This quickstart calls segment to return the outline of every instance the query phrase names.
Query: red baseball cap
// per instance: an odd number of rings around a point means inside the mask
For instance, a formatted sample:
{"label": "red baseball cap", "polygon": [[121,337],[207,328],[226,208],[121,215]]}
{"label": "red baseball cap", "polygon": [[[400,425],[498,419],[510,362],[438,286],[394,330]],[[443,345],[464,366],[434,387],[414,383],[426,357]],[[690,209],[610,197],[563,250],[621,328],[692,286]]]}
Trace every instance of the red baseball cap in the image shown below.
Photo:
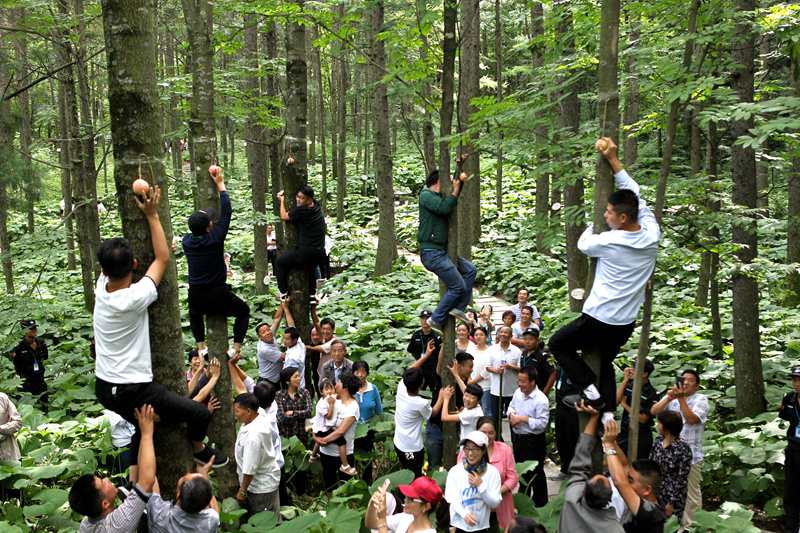
{"label": "red baseball cap", "polygon": [[437,504],[443,497],[442,491],[438,484],[432,479],[426,476],[417,477],[410,485],[399,485],[398,488],[402,494],[409,498],[422,500],[433,505]]}

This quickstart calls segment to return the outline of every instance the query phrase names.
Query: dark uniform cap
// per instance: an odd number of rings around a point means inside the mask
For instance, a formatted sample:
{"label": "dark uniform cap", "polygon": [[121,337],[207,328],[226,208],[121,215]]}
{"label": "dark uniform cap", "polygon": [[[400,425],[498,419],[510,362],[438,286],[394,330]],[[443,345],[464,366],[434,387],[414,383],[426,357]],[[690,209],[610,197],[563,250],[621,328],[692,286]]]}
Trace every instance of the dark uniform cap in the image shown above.
{"label": "dark uniform cap", "polygon": [[419,317],[422,318],[428,318],[432,316],[432,312],[426,309],[421,311]]}
{"label": "dark uniform cap", "polygon": [[531,335],[532,335],[538,338],[540,336],[540,332],[538,328],[533,327],[529,327],[522,332],[522,336]]}
{"label": "dark uniform cap", "polygon": [[20,321],[21,327],[26,330],[34,329],[37,328],[37,324],[35,320],[29,319],[31,320],[24,320]]}
{"label": "dark uniform cap", "polygon": [[800,366],[795,366],[791,368],[790,375],[792,377],[800,377]]}

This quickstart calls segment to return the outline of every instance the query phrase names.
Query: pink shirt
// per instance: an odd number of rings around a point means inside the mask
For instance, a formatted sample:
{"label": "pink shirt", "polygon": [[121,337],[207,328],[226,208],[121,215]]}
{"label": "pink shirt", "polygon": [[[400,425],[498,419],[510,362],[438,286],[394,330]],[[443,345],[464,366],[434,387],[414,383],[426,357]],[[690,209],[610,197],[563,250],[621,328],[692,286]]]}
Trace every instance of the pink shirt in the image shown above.
{"label": "pink shirt", "polygon": [[[500,474],[501,480],[501,485],[507,487],[508,491],[503,496],[500,505],[494,511],[497,517],[500,528],[504,529],[510,525],[515,515],[515,510],[512,493],[518,486],[518,477],[515,466],[515,462],[512,447],[502,442],[495,442],[490,457],[490,464],[494,466]],[[464,457],[463,450],[459,452],[457,460],[460,464]]]}

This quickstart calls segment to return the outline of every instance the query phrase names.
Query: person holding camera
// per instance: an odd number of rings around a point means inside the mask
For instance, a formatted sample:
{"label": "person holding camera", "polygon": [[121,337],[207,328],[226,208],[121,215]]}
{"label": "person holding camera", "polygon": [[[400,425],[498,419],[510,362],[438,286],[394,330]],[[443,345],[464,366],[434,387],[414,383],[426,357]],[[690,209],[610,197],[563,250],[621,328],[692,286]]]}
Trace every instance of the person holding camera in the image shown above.
{"label": "person holding camera", "polygon": [[785,513],[785,531],[796,532],[800,526],[800,366],[796,366],[791,369],[790,375],[793,390],[785,395],[779,409],[779,417],[790,422],[787,432],[787,446],[785,452],[785,461],[784,465],[785,475],[783,504]]}
{"label": "person holding camera", "polygon": [[451,178],[451,194],[446,197],[441,193],[441,183],[438,170],[431,171],[426,178],[426,186],[419,195],[419,225],[417,237],[419,245],[421,262],[426,269],[437,275],[439,281],[445,284],[447,289],[428,321],[430,327],[441,328],[446,321],[449,314],[465,322],[470,322],[464,311],[471,300],[473,287],[476,275],[476,267],[464,257],[458,257],[456,265],[447,254],[449,217],[455,208],[462,185],[470,178],[466,173],[460,172],[461,162],[468,156],[462,155],[456,161],[457,174]]}
{"label": "person holding camera", "polygon": [[[563,399],[572,406],[582,399],[602,413],[603,424],[612,419],[616,406],[616,380],[613,362],[633,332],[636,319],[645,297],[645,287],[654,270],[661,232],[657,219],[640,194],[640,186],[626,171],[617,156],[617,147],[611,138],[603,137],[595,142],[595,148],[607,161],[613,171],[617,190],[608,196],[604,219],[610,230],[595,234],[591,225],[581,236],[577,245],[580,251],[588,257],[596,258],[596,273],[590,293],[585,302],[580,316],[557,331],[550,339],[549,345],[552,353],[571,381],[581,389],[582,393]],[[599,375],[594,372],[581,355],[591,351],[601,357]]]}
{"label": "person holding camera", "polygon": [[683,428],[680,434],[680,439],[688,444],[692,451],[692,464],[688,479],[686,506],[681,521],[682,528],[688,528],[692,521],[694,514],[698,509],[702,509],[702,498],[701,489],[703,454],[703,435],[709,409],[709,402],[707,396],[698,393],[700,382],[699,372],[692,369],[686,369],[680,375],[675,386],[671,388],[663,398],[651,408],[651,414],[656,416],[665,410],[678,412],[683,418]]}

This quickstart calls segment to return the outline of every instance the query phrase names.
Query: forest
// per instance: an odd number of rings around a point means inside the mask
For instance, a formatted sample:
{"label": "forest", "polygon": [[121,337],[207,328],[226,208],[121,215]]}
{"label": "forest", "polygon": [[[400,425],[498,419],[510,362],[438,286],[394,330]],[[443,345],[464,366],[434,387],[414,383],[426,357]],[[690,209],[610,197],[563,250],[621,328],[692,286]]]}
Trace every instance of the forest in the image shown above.
{"label": "forest", "polygon": [[[612,169],[594,147],[598,137],[615,139],[623,162],[662,227],[657,260],[633,334],[616,359],[618,371],[648,357],[656,366],[650,382],[662,394],[685,368],[696,369],[711,407],[705,427],[701,507],[692,531],[783,531],[787,423],[777,417],[782,398],[793,390],[790,372],[800,359],[800,3],[765,0],[444,0],[440,2],[277,0],[3,0],[0,5],[0,155],[8,167],[0,176],[0,258],[5,292],[0,300],[0,387],[21,414],[20,461],[0,461],[0,531],[77,531],[81,518],[67,503],[70,486],[83,473],[110,473],[117,450],[95,391],[92,324],[100,242],[115,235],[127,238],[137,259],[135,280],[155,258],[146,219],[137,207],[130,185],[139,177],[162,190],[158,214],[173,252],[148,318],[155,381],[186,395],[186,355],[194,345],[188,314],[188,268],[180,240],[189,230],[184,221],[197,209],[219,209],[220,197],[207,169],[222,166],[234,211],[227,242],[233,290],[250,306],[250,323],[239,366],[257,378],[255,324],[270,323],[280,298],[267,256],[267,224],[274,225],[279,250],[295,246],[297,232],[280,218],[279,191],[293,204],[296,191],[309,184],[327,217],[332,272],[317,312],[336,321],[335,336],[346,343],[348,359],[369,362],[369,381],[380,391],[385,412],[358,427],[357,437],[374,434],[374,449],[356,456],[358,470],[374,469],[374,479],[353,478],[326,492],[301,440],[284,438],[285,473],[309,477],[311,489],[294,493],[279,526],[271,512],[249,515],[236,498],[236,464],[217,470],[211,479],[219,498],[222,531],[367,531],[363,518],[371,495],[387,478],[396,486],[414,479],[400,464],[393,445],[395,390],[412,357],[405,351],[421,310],[435,308],[441,290],[435,278],[417,263],[418,196],[430,171],[468,176],[449,224],[448,253],[470,259],[477,269],[476,292],[514,303],[519,288],[527,288],[544,321],[543,341],[580,314],[596,264],[578,250],[578,239],[588,226],[603,232],[606,200],[615,187]],[[23,387],[10,355],[22,337],[21,320],[34,320],[50,351],[46,367],[49,405]],[[192,455],[181,430],[156,431],[155,444],[161,493],[170,498]],[[229,372],[224,364],[209,439],[233,453],[236,430]],[[537,508],[529,496],[514,494],[516,510],[556,532],[563,496]],[[291,312],[305,342],[313,324],[304,277],[291,277]],[[208,349],[225,363],[233,320],[208,316]],[[442,329],[444,365],[455,358],[453,320]],[[455,456],[459,425],[448,424],[443,445]],[[547,428],[548,458],[559,464],[552,421]],[[428,472],[443,487],[447,471]],[[673,516],[664,531],[679,530]]]}

